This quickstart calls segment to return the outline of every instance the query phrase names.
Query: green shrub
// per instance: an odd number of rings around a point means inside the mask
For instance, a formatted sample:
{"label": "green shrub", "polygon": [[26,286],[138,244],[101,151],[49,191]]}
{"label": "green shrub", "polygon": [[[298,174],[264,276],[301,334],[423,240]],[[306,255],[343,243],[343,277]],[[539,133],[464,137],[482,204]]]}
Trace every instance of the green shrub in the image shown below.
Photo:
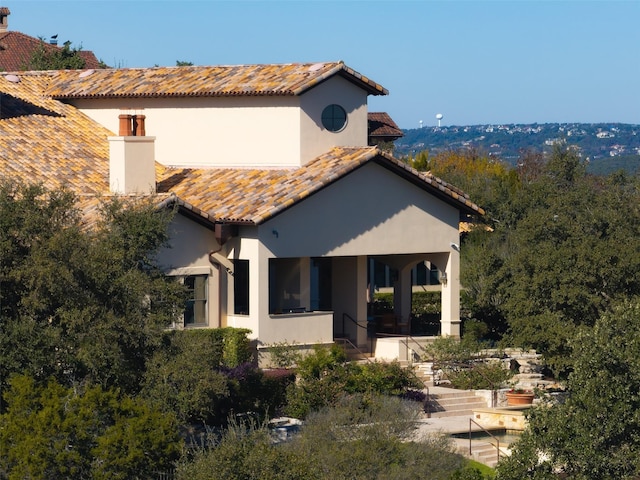
{"label": "green shrub", "polygon": [[313,353],[301,360],[298,369],[299,381],[289,387],[287,394],[288,403],[286,409],[287,414],[303,419],[312,412],[336,405],[347,394],[363,394],[400,396],[406,394],[408,390],[424,386],[411,370],[402,368],[398,362],[372,362],[361,364],[345,362],[344,352],[339,346],[327,347],[317,346]]}
{"label": "green shrub", "polygon": [[270,362],[272,367],[281,368],[289,368],[295,366],[301,360],[302,356],[295,343],[289,343],[286,341],[282,342],[276,342],[268,345],[268,353],[270,357]]}
{"label": "green shrub", "polygon": [[142,393],[163,410],[175,412],[182,423],[205,423],[218,424],[226,422],[229,411],[235,409],[253,408],[259,403],[257,398],[247,399],[262,393],[261,381],[262,374],[253,367],[247,367],[247,359],[252,358],[246,329],[224,328],[220,329],[202,329],[171,331],[165,334],[162,348],[158,349],[149,362]]}
{"label": "green shrub", "polygon": [[[322,480],[345,479],[359,480],[427,478],[431,480],[450,480],[455,472],[465,472],[468,468],[467,461],[453,451],[453,445],[449,439],[440,435],[417,438],[414,431],[419,412],[414,404],[393,397],[370,395],[344,395],[335,406],[322,409],[309,417],[300,432],[287,442],[276,444],[265,425],[237,426],[231,429],[219,440],[196,454],[192,461],[185,458],[178,468],[178,479],[199,480],[265,479],[276,480]],[[460,476],[454,478],[467,479],[482,477]]]}
{"label": "green shrub", "polygon": [[487,361],[480,363],[474,363],[461,367],[448,369],[446,372],[447,377],[450,381],[453,387],[459,389],[485,389],[496,390],[505,385],[508,380],[513,376],[513,372],[509,369],[504,367],[499,361]]}

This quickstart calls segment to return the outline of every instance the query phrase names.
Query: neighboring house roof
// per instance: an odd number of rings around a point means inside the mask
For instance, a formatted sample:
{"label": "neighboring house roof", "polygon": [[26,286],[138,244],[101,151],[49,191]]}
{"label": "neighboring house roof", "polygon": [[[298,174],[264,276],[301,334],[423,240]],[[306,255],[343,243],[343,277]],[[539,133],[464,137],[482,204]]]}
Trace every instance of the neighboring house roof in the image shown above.
{"label": "neighboring house roof", "polygon": [[52,78],[47,94],[57,99],[86,98],[153,97],[198,96],[298,96],[331,77],[338,75],[356,84],[372,95],[385,95],[389,92],[383,87],[348,67],[343,62],[330,62],[328,63],[298,63],[275,65],[195,66],[110,69],[96,70],[92,72],[86,71],[81,75],[76,71],[59,71]]}
{"label": "neighboring house roof", "polygon": [[[243,224],[260,224],[368,163],[374,162],[388,169],[466,213],[485,213],[461,191],[427,172],[419,172],[375,147],[338,147],[320,156],[301,167],[284,169],[171,168],[156,164],[158,201],[175,202],[206,222],[221,222]],[[0,136],[3,148],[0,154],[0,175],[25,182],[40,182],[50,189],[67,187],[81,196],[81,206],[89,216],[96,211],[98,198],[109,195],[109,146],[107,138],[113,134],[73,107],[44,94],[51,79],[61,72],[26,72],[17,76],[0,76]],[[172,77],[179,83],[181,73]],[[190,78],[190,72],[184,74]]]}
{"label": "neighboring house roof", "polygon": [[[56,45],[49,44],[37,38],[32,37],[22,33],[13,31],[0,32],[0,71],[15,72],[25,70],[28,66],[30,60],[35,50],[42,44],[47,51],[51,51],[61,48]],[[85,68],[100,68],[100,63],[93,53],[94,52],[80,50],[79,54],[86,62]]]}
{"label": "neighboring house roof", "polygon": [[404,136],[403,132],[386,112],[368,112],[368,130],[369,128],[368,136],[372,139],[379,139],[383,141],[391,141]]}

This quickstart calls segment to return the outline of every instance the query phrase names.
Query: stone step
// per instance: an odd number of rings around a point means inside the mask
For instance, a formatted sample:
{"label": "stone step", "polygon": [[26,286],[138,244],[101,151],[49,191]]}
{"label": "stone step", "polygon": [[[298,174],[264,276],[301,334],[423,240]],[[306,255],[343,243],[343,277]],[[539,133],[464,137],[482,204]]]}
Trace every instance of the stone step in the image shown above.
{"label": "stone step", "polygon": [[459,392],[441,393],[430,395],[428,402],[425,403],[425,408],[433,418],[439,418],[453,416],[469,416],[473,415],[473,410],[487,407],[485,399],[477,396],[472,391],[457,391]]}
{"label": "stone step", "polygon": [[472,445],[472,458],[477,461],[493,468],[497,465],[498,461],[498,455],[497,451],[496,446],[488,442],[481,442],[483,443],[474,442]]}
{"label": "stone step", "polygon": [[468,409],[466,410],[444,411],[434,411],[432,410],[428,412],[431,418],[436,418],[459,417],[472,417],[474,410],[472,409]]}

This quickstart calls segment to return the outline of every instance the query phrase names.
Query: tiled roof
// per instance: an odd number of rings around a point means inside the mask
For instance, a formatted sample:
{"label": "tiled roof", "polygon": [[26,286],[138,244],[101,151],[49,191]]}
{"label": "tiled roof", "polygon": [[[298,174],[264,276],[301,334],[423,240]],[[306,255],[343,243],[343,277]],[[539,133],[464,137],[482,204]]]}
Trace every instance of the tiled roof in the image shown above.
{"label": "tiled roof", "polygon": [[411,176],[415,182],[431,193],[442,197],[462,210],[472,213],[485,213],[482,209],[472,203],[466,195],[455,187],[428,173],[418,172],[399,160],[385,154],[375,147],[336,147],[300,168],[290,169],[201,169],[166,168],[158,185],[158,192],[173,192],[184,202],[183,206],[195,208],[201,215],[212,221],[259,224],[276,215],[368,162],[373,161],[384,164],[402,174]]}
{"label": "tiled roof", "polygon": [[106,138],[113,133],[97,124],[74,108],[42,95],[48,80],[48,72],[32,73],[21,73],[19,83],[13,83],[0,75],[0,162],[0,174],[6,177],[32,182],[42,182],[50,189],[66,186],[77,192],[90,193],[106,193],[109,187],[108,183],[109,167],[108,162],[109,148]]}
{"label": "tiled roof", "polygon": [[342,61],[328,63],[302,63],[277,65],[195,66],[110,69],[97,70],[80,75],[72,71],[60,71],[54,77],[47,93],[55,98],[163,97],[171,96],[257,96],[266,95],[293,96],[301,94],[334,75],[339,75],[359,85],[371,95],[385,95],[389,92],[378,84],[348,67]]}
{"label": "tiled roof", "polygon": [[399,138],[405,135],[403,132],[386,112],[368,112],[368,119],[369,137],[385,137]]}
{"label": "tiled roof", "polygon": [[[40,182],[50,189],[66,187],[82,196],[81,204],[89,216],[94,212],[99,198],[109,195],[109,147],[107,137],[113,134],[73,107],[44,95],[52,77],[56,77],[60,72],[25,72],[18,75],[18,83],[9,75],[0,77],[0,176],[27,182]],[[372,147],[347,148],[342,146],[331,150],[302,167],[286,169],[204,169],[170,168],[156,164],[159,201],[169,202],[174,201],[210,222],[220,221],[244,224],[260,224],[367,163],[376,162],[467,213],[485,213],[461,191],[428,173],[415,171],[403,162]]]}
{"label": "tiled roof", "polygon": [[[19,32],[9,31],[0,33],[0,71],[11,72],[21,71],[26,69],[34,51],[42,44],[47,51],[51,51],[60,47],[46,43],[39,39],[24,34]],[[80,50],[79,55],[84,59],[86,63],[85,67],[92,69],[99,68],[100,64],[93,52]]]}

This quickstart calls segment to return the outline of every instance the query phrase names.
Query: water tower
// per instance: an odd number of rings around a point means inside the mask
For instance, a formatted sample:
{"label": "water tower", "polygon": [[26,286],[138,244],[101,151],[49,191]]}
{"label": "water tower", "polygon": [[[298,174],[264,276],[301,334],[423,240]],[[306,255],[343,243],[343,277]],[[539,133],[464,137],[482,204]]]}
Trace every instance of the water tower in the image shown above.
{"label": "water tower", "polygon": [[441,121],[443,117],[443,114],[439,113],[437,115],[436,113],[436,118],[438,121],[438,127],[442,126],[441,125]]}

